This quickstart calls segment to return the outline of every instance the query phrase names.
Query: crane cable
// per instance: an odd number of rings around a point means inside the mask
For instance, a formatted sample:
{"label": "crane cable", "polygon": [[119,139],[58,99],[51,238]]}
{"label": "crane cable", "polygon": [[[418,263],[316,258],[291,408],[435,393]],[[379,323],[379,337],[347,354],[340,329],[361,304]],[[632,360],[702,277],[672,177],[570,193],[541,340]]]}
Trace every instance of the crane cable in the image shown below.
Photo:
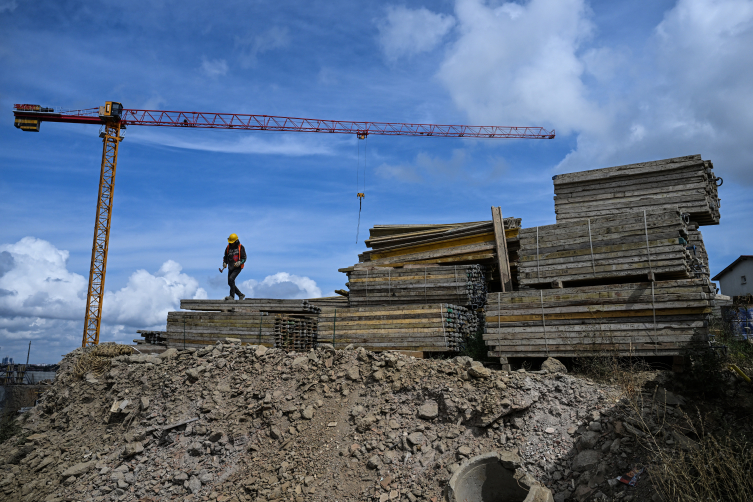
{"label": "crane cable", "polygon": [[363,177],[363,192],[358,191],[361,187],[360,178],[360,140],[367,140],[368,133],[364,132],[357,132],[357,138],[357,196],[359,200],[359,206],[357,230],[356,241],[357,245],[360,231],[360,220],[362,209],[362,202],[365,197],[366,167],[366,149],[367,143],[364,144],[364,154]]}

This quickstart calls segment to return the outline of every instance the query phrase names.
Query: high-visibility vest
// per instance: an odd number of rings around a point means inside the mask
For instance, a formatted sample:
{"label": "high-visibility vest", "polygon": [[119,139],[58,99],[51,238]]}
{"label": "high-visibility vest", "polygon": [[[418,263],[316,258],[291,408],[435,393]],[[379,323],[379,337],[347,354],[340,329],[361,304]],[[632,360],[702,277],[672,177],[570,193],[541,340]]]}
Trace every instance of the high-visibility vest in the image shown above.
{"label": "high-visibility vest", "polygon": [[[234,260],[238,262],[241,258],[241,245],[239,241],[237,241],[238,243],[238,260]],[[226,255],[228,254],[229,250],[229,243],[226,249]],[[240,268],[242,269],[244,268],[244,264],[241,264]]]}

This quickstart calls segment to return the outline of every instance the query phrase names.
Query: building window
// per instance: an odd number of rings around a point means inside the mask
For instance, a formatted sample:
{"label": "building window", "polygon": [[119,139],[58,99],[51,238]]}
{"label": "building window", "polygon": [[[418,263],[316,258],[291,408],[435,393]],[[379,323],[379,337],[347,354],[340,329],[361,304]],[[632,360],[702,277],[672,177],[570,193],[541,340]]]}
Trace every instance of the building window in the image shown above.
{"label": "building window", "polygon": [[742,275],[741,278],[741,285],[743,285],[747,284],[747,280],[745,275]]}

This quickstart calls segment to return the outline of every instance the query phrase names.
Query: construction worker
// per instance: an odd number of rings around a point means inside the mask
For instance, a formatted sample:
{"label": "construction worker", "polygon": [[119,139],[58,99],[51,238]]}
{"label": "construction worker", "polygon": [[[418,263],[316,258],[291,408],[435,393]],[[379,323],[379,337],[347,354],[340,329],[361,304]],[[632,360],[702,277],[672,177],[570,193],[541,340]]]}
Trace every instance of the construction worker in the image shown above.
{"label": "construction worker", "polygon": [[235,279],[244,267],[246,256],[245,248],[240,243],[237,235],[233,232],[228,238],[228,245],[225,251],[223,262],[223,269],[226,264],[228,268],[228,284],[230,288],[230,292],[229,296],[225,297],[225,300],[234,300],[236,293],[240,301],[246,297],[238,289],[235,283]]}

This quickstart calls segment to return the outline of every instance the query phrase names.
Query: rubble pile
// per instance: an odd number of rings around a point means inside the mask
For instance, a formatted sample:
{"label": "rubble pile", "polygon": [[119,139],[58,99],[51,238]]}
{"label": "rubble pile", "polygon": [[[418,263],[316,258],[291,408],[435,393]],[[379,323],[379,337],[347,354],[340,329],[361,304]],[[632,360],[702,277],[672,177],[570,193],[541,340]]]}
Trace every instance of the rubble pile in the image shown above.
{"label": "rubble pile", "polygon": [[518,456],[523,470],[552,491],[543,500],[640,499],[614,480],[634,465],[633,425],[621,423],[615,402],[603,388],[569,374],[560,362],[549,358],[539,372],[494,371],[467,357],[440,360],[418,359],[397,353],[323,347],[300,354],[227,341],[203,348],[180,351],[172,348],[158,356],[137,354],[114,357],[105,373],[77,378],[71,373],[77,359],[89,349],[79,349],[66,356],[54,384],[23,422],[23,434],[5,441],[0,458],[0,499],[19,501],[137,501],[196,500],[217,502],[358,500],[371,501],[442,501],[449,478],[465,460],[490,451]]}

